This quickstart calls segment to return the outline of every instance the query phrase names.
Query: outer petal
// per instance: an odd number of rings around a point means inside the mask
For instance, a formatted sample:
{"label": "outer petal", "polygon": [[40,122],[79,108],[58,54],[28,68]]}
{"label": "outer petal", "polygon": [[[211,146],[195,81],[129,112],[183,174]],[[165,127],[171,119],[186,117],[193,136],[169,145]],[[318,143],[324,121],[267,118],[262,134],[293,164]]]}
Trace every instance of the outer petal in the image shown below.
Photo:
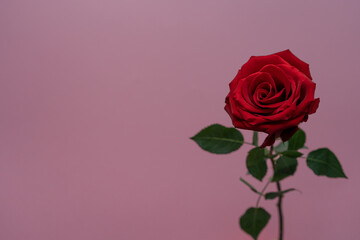
{"label": "outer petal", "polygon": [[286,50],[281,52],[275,53],[275,55],[279,56],[291,65],[295,67],[300,71],[306,75],[311,81],[312,79],[312,78],[310,74],[309,65],[298,58],[289,50]]}
{"label": "outer petal", "polygon": [[254,73],[260,71],[260,69],[269,64],[277,65],[278,64],[287,64],[289,63],[279,56],[278,56],[274,54],[270,54],[272,55],[262,56],[252,56],[242,67],[239,73],[241,78],[243,78],[249,76],[249,75]]}
{"label": "outer petal", "polygon": [[320,99],[318,98],[314,100],[310,105],[309,109],[308,114],[312,114],[315,113],[319,105]]}
{"label": "outer petal", "polygon": [[248,123],[250,122],[246,121],[245,121],[241,118],[236,117],[232,112],[232,110],[229,104],[227,103],[224,108],[226,112],[227,112],[231,119],[234,126],[234,127],[242,129],[246,129],[263,132],[266,130],[260,125],[261,126],[254,126]]}
{"label": "outer petal", "polygon": [[270,134],[272,135],[268,135],[265,139],[263,143],[261,144],[260,148],[266,148],[264,147],[273,145],[276,139],[275,134]]}
{"label": "outer petal", "polygon": [[294,126],[296,127],[291,127],[282,131],[280,135],[283,142],[288,141],[296,132],[299,129],[298,126]]}
{"label": "outer petal", "polygon": [[296,126],[303,121],[304,117],[303,115],[286,121],[269,122],[262,124],[262,127],[267,130],[263,131],[269,134],[273,134],[277,133],[277,137],[281,137],[280,136],[283,130]]}
{"label": "outer petal", "polygon": [[296,110],[294,114],[294,117],[298,116],[301,114],[303,114],[308,111],[309,105],[314,101],[314,97],[316,84],[309,79],[305,76],[296,68],[292,66],[286,65],[279,65],[284,71],[288,76],[289,79],[294,79],[292,80],[296,82],[296,86],[292,96],[288,99],[291,100],[292,104],[296,106]]}

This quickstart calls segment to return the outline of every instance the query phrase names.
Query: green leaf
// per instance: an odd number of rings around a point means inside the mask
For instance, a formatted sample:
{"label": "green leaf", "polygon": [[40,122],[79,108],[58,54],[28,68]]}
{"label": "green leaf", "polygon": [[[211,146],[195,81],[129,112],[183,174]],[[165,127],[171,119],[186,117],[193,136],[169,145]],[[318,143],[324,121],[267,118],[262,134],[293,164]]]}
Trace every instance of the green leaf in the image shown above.
{"label": "green leaf", "polygon": [[253,131],[253,139],[252,143],[254,146],[258,146],[258,132],[257,131]]}
{"label": "green leaf", "polygon": [[246,185],[254,192],[258,194],[262,194],[260,192],[256,190],[253,186],[242,178],[240,178],[240,181],[244,183]]}
{"label": "green leaf", "polygon": [[277,192],[270,192],[265,194],[265,199],[267,200],[274,199],[288,192],[296,190],[297,189],[291,188],[283,191]]}
{"label": "green leaf", "polygon": [[252,176],[261,181],[266,174],[267,170],[267,166],[266,161],[265,152],[263,148],[256,147],[249,151],[246,161],[246,165],[249,172]]}
{"label": "green leaf", "polygon": [[267,211],[262,208],[253,208],[253,207],[248,209],[245,213],[240,219],[240,226],[244,231],[250,235],[256,240],[257,240],[258,236],[263,229],[267,224],[270,219],[270,215]]}
{"label": "green leaf", "polygon": [[288,141],[286,142],[281,142],[276,146],[275,146],[274,150],[278,153],[280,153],[286,151],[288,148],[289,143]]}
{"label": "green leaf", "polygon": [[190,138],[195,141],[202,149],[211,153],[220,154],[225,154],[230,153],[237,150],[243,145],[244,139],[242,134],[237,129],[233,128],[228,128],[223,126],[219,124],[214,124],[210,126],[203,129],[198,133],[194,136]]}
{"label": "green leaf", "polygon": [[325,176],[333,178],[347,178],[340,164],[340,163],[334,153],[327,148],[320,148],[309,153],[306,161],[309,168],[312,169],[315,174],[319,176]]}
{"label": "green leaf", "polygon": [[288,150],[297,150],[304,147],[304,146],[306,139],[306,135],[304,131],[300,129],[298,129],[294,135],[291,138],[288,142],[289,142]]}
{"label": "green leaf", "polygon": [[298,164],[296,158],[294,158],[286,156],[282,156],[276,161],[274,175],[272,179],[273,182],[282,180],[283,179],[294,174],[296,170]]}
{"label": "green leaf", "polygon": [[288,150],[281,153],[284,157],[285,156],[296,158],[302,156],[303,154],[295,150]]}

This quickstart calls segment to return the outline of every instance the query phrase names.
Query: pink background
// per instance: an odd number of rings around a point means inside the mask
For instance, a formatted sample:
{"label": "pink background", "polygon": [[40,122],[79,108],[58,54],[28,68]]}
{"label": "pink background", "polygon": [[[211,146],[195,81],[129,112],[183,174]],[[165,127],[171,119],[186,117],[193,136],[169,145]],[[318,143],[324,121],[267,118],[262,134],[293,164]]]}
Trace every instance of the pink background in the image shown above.
{"label": "pink background", "polygon": [[[242,64],[252,55],[264,55],[290,48],[299,58],[310,63],[312,76],[317,84],[317,96],[321,98],[320,108],[302,127],[308,134],[308,146],[312,149],[326,146],[332,149],[341,161],[349,180],[330,179],[314,176],[302,159],[299,163],[298,173],[284,182],[284,188],[293,187],[300,189],[302,193],[292,193],[285,196],[286,240],[320,239],[333,240],[353,240],[359,238],[360,166],[358,147],[360,112],[359,108],[360,60],[359,1],[287,1],[143,0],[63,0],[59,1],[39,0],[24,1],[0,0],[0,239],[5,240],[160,240],[188,240],[251,239],[238,227],[238,218],[249,207],[255,204],[256,198],[238,179],[246,174],[244,159],[249,148],[245,146],[239,151],[229,155],[216,156],[204,152],[188,138],[207,125],[217,122],[229,126],[231,122],[223,108],[228,85]],[[274,240],[277,235],[277,219],[274,200],[260,203],[273,214],[272,220],[261,235],[259,240]],[[243,131],[249,141],[251,132]],[[251,177],[245,178],[260,187]]]}

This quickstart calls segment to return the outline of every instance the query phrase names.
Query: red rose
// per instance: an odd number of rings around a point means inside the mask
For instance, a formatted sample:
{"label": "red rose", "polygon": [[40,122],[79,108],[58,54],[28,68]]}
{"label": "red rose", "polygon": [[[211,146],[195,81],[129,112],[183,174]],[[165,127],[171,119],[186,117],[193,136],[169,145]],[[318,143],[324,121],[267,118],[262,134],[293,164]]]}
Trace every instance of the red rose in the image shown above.
{"label": "red rose", "polygon": [[252,56],[247,63],[243,65],[234,79],[229,85],[231,90],[226,98],[226,104],[225,109],[232,119],[233,125],[237,128],[246,129],[268,133],[269,134],[260,147],[270,146],[274,143],[276,138],[281,137],[282,141],[287,141],[298,129],[298,124],[302,122],[306,122],[309,114],[315,113],[319,104],[319,98],[315,99],[314,94],[316,85],[312,80],[309,69],[309,65],[298,58],[288,50],[266,56]]}

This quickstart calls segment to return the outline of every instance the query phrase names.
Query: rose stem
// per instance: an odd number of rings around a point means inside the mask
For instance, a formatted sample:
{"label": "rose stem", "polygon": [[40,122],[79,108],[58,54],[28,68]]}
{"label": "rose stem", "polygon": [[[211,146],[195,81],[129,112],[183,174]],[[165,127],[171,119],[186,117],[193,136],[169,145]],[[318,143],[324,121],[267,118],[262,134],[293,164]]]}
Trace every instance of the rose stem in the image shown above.
{"label": "rose stem", "polygon": [[[280,194],[278,198],[277,209],[278,207],[279,221],[279,240],[283,240],[283,217],[282,206],[282,202],[283,196]],[[275,170],[275,163],[273,153],[273,146],[272,144],[270,148],[270,152],[269,154],[270,158],[273,168],[274,172]],[[281,192],[281,186],[279,181],[276,182],[277,190],[279,192]]]}

